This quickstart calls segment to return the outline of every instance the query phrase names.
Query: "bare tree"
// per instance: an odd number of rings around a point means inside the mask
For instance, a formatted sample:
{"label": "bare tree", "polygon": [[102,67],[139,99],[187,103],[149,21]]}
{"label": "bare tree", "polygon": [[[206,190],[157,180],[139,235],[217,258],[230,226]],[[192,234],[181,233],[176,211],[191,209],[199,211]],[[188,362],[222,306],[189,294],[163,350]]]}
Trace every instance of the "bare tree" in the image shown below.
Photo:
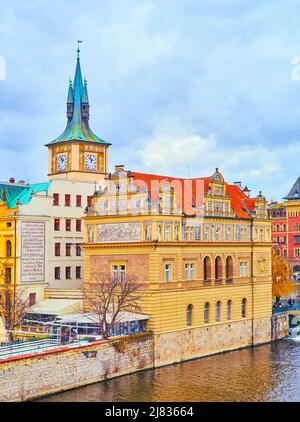
{"label": "bare tree", "polygon": [[107,339],[112,328],[121,321],[124,312],[137,312],[141,311],[141,307],[140,302],[142,297],[141,293],[142,285],[133,274],[122,277],[115,276],[109,273],[103,273],[94,276],[92,281],[84,284],[83,289],[83,311],[90,314],[96,318],[99,323],[102,333],[103,338]]}
{"label": "bare tree", "polygon": [[12,331],[19,327],[21,324],[22,317],[26,315],[27,312],[30,305],[29,300],[26,289],[20,288],[15,288],[10,285],[5,284],[0,287],[0,313],[4,318],[5,324],[7,329],[9,333],[9,337],[12,341]]}

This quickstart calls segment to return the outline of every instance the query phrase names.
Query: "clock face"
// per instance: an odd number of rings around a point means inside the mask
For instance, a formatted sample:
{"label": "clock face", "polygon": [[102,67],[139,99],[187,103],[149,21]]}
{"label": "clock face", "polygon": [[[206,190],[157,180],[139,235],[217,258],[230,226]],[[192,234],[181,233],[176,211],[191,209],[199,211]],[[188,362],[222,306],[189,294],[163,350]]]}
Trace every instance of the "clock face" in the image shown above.
{"label": "clock face", "polygon": [[57,160],[57,164],[58,170],[63,171],[61,170],[66,170],[67,166],[67,156],[65,155],[61,155],[59,156],[58,156]]}
{"label": "clock face", "polygon": [[96,157],[97,156],[93,155],[90,154],[86,156],[85,161],[86,168],[89,170],[95,170],[96,168]]}

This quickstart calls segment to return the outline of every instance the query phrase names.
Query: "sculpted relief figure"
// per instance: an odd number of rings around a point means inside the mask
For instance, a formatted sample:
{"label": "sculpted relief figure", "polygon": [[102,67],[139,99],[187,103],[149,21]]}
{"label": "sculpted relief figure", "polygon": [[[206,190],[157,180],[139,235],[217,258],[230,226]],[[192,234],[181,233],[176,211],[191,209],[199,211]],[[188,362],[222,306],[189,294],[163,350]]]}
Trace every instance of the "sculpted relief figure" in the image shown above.
{"label": "sculpted relief figure", "polygon": [[258,272],[264,274],[266,271],[266,258],[264,257],[260,257],[257,264],[257,268]]}
{"label": "sculpted relief figure", "polygon": [[161,224],[158,224],[157,227],[157,240],[160,241],[161,241],[162,229]]}
{"label": "sculpted relief figure", "polygon": [[179,226],[177,225],[175,225],[174,234],[175,241],[178,241],[179,239]]}
{"label": "sculpted relief figure", "polygon": [[90,225],[89,224],[88,231],[88,241],[89,243],[93,243],[93,227]]}
{"label": "sculpted relief figure", "polygon": [[151,237],[152,231],[151,226],[152,225],[148,224],[146,226],[146,241],[151,241]]}

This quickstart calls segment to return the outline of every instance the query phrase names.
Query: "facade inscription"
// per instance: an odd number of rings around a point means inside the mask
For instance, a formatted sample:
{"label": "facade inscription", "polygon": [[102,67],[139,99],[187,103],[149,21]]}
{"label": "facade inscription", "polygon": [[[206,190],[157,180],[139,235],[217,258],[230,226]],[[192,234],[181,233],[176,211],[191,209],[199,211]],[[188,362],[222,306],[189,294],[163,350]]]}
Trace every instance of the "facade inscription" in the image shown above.
{"label": "facade inscription", "polygon": [[21,279],[23,283],[30,282],[43,282],[45,279],[45,272],[44,268],[45,256],[45,222],[22,222],[22,230],[21,253],[22,258],[21,273]]}

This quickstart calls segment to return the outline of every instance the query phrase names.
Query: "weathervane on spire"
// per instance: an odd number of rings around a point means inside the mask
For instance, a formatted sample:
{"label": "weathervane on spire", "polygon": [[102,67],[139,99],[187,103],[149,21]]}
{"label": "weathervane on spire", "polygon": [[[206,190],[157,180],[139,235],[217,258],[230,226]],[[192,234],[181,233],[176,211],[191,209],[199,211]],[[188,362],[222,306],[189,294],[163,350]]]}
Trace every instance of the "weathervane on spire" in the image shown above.
{"label": "weathervane on spire", "polygon": [[79,58],[80,48],[80,43],[84,42],[81,40],[77,40],[78,44],[77,54],[77,58]]}

